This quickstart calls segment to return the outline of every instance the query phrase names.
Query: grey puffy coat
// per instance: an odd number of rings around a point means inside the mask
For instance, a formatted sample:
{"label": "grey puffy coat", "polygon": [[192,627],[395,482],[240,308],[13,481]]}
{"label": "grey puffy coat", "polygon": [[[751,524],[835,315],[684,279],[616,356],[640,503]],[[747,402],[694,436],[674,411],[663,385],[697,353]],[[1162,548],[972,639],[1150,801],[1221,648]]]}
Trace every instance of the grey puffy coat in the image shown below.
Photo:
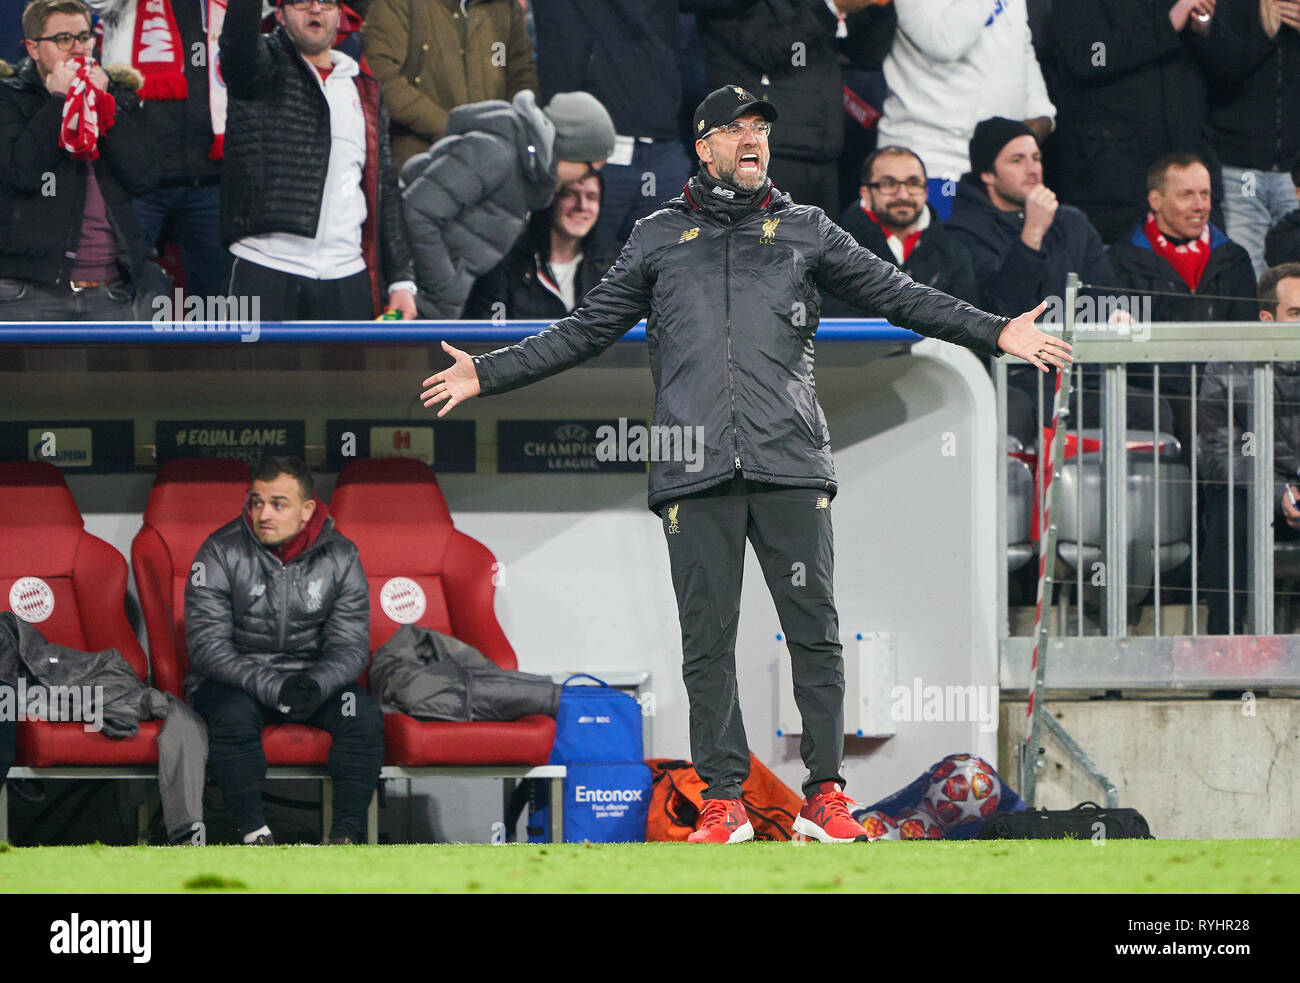
{"label": "grey puffy coat", "polygon": [[167,717],[168,705],[166,695],[145,685],[117,649],[87,652],[48,642],[37,628],[10,612],[0,612],[0,684],[16,686],[21,666],[26,667],[28,678],[46,689],[60,688],[102,687],[102,696],[97,698],[97,711],[103,711],[102,730],[107,737],[130,737],[138,731],[140,720]]}
{"label": "grey puffy coat", "polygon": [[415,625],[404,625],[376,652],[369,674],[370,689],[386,710],[394,709],[420,719],[461,722],[474,721],[511,721],[532,713],[554,717],[558,711],[561,687],[547,677],[502,669],[469,645],[447,635]]}
{"label": "grey puffy coat", "polygon": [[315,542],[287,564],[258,542],[242,515],[211,534],[199,549],[185,595],[186,637],[189,664],[185,687],[188,700],[206,679],[242,689],[268,707],[276,706],[282,681],[290,674],[306,671],[327,697],[360,678],[369,654],[369,590],[355,544],[335,531],[329,518]]}
{"label": "grey puffy coat", "polygon": [[836,491],[829,432],[814,386],[814,343],[821,303],[819,288],[908,329],[996,356],[998,335],[1008,322],[916,282],[856,242],[818,207],[795,205],[775,188],[758,206],[730,221],[692,178],[686,193],[637,223],[617,262],[572,315],[516,345],[474,359],[483,395],[508,391],[571,367],[606,350],[645,315],[649,358],[656,389],[653,425],[701,435],[703,455],[685,454],[684,440],[670,446],[672,460],[650,461],[649,507],[729,481],[738,469],[749,480]]}
{"label": "grey puffy coat", "polygon": [[547,207],[555,196],[554,127],[535,103],[533,92],[525,89],[510,103],[494,100],[459,106],[449,114],[446,134],[425,153],[414,156],[402,167],[403,212],[416,271],[419,314],[426,318],[454,319],[460,316],[475,279],[493,268],[509,251],[521,233],[529,212]]}

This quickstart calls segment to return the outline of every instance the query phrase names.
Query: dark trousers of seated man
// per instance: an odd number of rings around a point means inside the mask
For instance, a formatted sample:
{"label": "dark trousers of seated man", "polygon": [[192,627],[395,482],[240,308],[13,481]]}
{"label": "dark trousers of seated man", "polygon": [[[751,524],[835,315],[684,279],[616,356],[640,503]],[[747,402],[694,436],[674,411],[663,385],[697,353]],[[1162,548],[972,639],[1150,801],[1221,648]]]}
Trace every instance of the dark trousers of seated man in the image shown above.
{"label": "dark trousers of seated man", "polygon": [[[1208,486],[1205,497],[1206,530],[1203,548],[1203,582],[1208,609],[1207,633],[1211,635],[1229,635],[1228,543],[1229,539],[1228,493],[1226,484]],[[1253,597],[1249,589],[1249,556],[1248,489],[1238,481],[1233,490],[1232,538],[1234,542],[1233,573],[1236,588],[1231,621],[1233,634],[1257,633],[1251,624],[1250,613]],[[1282,542],[1300,540],[1300,532],[1291,528],[1275,511],[1272,517],[1274,541]]]}
{"label": "dark trousers of seated man", "polygon": [[[209,737],[209,767],[243,836],[266,825],[262,796],[267,767],[262,741],[263,726],[286,721],[284,715],[263,705],[247,691],[208,680],[196,692],[192,703],[207,725]],[[356,682],[330,696],[304,723],[328,731],[333,739],[327,767],[333,782],[333,823],[328,837],[363,841],[367,809],[379,778],[383,755],[383,716],[375,699]]]}
{"label": "dark trousers of seated man", "polygon": [[837,614],[833,597],[833,541],[829,493],[823,489],[781,486],[734,477],[731,482],[660,504],[682,634],[684,683],[688,695],[691,756],[698,774],[708,783],[703,798],[738,799],[749,772],[749,749],[738,699],[736,649],[746,542],[752,544],[775,605],[791,658],[794,695],[804,725],[799,751],[809,773],[803,786],[805,796],[816,794],[822,782],[845,783],[841,773],[844,745],[844,672]]}

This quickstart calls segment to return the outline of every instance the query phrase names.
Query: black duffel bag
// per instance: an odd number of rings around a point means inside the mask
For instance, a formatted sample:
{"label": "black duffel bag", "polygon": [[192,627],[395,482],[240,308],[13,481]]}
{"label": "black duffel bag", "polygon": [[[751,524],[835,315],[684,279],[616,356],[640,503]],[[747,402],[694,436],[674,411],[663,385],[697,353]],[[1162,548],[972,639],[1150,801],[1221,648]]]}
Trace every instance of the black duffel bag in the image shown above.
{"label": "black duffel bag", "polygon": [[986,820],[979,835],[980,839],[1137,839],[1153,839],[1147,821],[1137,810],[1130,808],[1104,808],[1093,802],[1084,802],[1071,809],[1065,810],[1030,809],[1016,812],[997,812]]}

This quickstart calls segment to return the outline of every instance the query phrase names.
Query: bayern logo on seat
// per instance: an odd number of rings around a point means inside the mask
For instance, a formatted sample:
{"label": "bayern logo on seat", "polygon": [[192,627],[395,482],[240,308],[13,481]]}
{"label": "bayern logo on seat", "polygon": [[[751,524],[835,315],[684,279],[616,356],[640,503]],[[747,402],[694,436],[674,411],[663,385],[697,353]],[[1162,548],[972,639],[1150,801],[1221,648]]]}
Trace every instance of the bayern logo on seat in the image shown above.
{"label": "bayern logo on seat", "polygon": [[418,583],[406,577],[395,577],[388,580],[380,590],[380,604],[385,615],[395,622],[401,624],[416,623],[426,610],[426,600],[424,592]]}
{"label": "bayern logo on seat", "polygon": [[15,582],[9,591],[9,605],[11,610],[26,622],[34,624],[42,622],[49,618],[54,610],[55,602],[52,590],[44,581],[37,577],[23,577]]}

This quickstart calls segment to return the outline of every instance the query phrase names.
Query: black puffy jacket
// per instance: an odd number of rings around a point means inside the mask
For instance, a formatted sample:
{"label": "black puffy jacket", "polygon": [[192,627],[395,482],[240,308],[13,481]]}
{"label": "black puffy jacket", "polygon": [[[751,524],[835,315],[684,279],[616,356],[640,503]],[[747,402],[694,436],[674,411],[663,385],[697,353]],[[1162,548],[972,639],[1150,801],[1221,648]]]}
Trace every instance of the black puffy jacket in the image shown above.
{"label": "black puffy jacket", "polygon": [[98,141],[99,158],[93,162],[76,160],[58,145],[64,98],[51,96],[41,80],[34,62],[27,57],[14,68],[0,62],[0,276],[53,284],[65,281],[74,262],[84,213],[87,169],[93,166],[116,237],[119,263],[137,284],[144,271],[146,253],[130,198],[154,189],[162,168],[153,134],[142,123],[137,91],[144,78],[126,66],[106,66],[117,107],[114,125]]}
{"label": "black puffy jacket", "polygon": [[574,314],[518,344],[475,358],[482,394],[502,393],[549,376],[599,354],[647,315],[648,350],[656,391],[653,425],[664,427],[699,427],[704,449],[701,469],[691,472],[685,460],[651,462],[648,503],[653,510],[666,500],[726,482],[739,470],[748,479],[785,485],[837,489],[828,430],[814,387],[814,342],[820,309],[819,287],[916,332],[964,345],[982,354],[997,354],[996,339],[1007,322],[920,284],[860,246],[817,207],[797,205],[774,188],[757,207],[732,220],[704,195],[695,177],[681,196],[637,223],[617,262]]}
{"label": "black puffy jacket", "polygon": [[204,681],[211,680],[247,691],[267,707],[274,707],[286,675],[307,671],[326,698],[359,678],[369,657],[369,590],[356,545],[333,529],[333,520],[328,518],[314,543],[286,564],[258,541],[242,515],[210,535],[199,549],[185,595],[186,639],[189,666],[184,689],[189,700]]}
{"label": "black puffy jacket", "polygon": [[[277,232],[314,238],[318,227],[331,147],[329,108],[315,71],[305,62],[282,27],[265,37],[260,34],[261,0],[230,0],[220,39],[221,73],[228,87],[229,101],[221,196],[221,235],[224,246],[242,238]],[[368,210],[362,233],[363,254],[369,270],[376,307],[387,295],[386,284],[414,278],[402,222],[396,170],[389,137],[389,120],[377,80],[364,69],[354,79],[366,118],[366,160],[362,182]]]}

